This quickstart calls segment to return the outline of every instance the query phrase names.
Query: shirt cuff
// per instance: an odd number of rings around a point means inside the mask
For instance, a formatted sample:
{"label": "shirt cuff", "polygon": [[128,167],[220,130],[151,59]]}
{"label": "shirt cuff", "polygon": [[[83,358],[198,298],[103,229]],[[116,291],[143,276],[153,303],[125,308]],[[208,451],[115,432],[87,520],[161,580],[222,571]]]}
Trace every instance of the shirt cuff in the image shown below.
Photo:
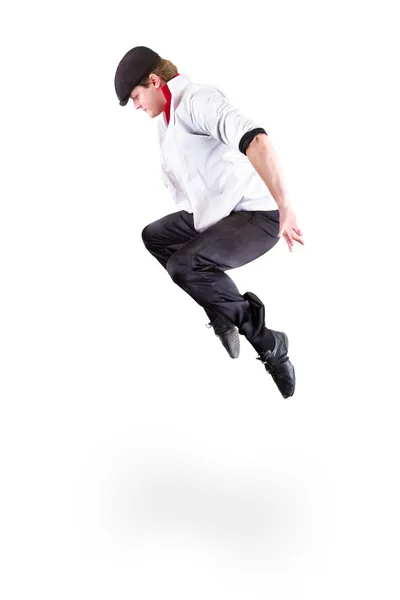
{"label": "shirt cuff", "polygon": [[250,143],[254,138],[256,136],[261,133],[268,135],[265,130],[266,129],[260,128],[256,128],[244,134],[239,143],[239,151],[246,155],[246,152],[248,147]]}

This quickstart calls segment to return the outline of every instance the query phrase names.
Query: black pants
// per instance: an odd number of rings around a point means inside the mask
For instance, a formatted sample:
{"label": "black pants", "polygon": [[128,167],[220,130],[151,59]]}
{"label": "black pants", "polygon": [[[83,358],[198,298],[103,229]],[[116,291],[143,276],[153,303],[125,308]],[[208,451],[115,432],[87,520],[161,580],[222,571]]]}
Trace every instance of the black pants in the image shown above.
{"label": "black pants", "polygon": [[251,293],[241,295],[235,284],[225,271],[243,266],[266,253],[278,242],[279,224],[279,210],[272,211],[235,211],[201,233],[197,232],[193,225],[193,215],[185,211],[180,211],[166,216],[148,225],[143,229],[142,238],[146,248],[166,269],[173,281],[192,297],[206,312],[211,322],[219,315],[237,326],[240,334],[244,335],[257,351],[261,352],[266,348],[265,341],[268,337],[268,331],[265,326],[265,316],[264,305],[253,298]]}

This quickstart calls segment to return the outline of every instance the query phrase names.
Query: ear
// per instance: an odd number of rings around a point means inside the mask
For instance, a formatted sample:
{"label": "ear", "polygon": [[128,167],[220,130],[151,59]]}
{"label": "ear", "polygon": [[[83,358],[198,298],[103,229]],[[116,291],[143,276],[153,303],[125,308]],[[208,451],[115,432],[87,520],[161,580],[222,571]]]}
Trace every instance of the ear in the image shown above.
{"label": "ear", "polygon": [[156,89],[162,87],[162,83],[161,79],[155,74],[153,73],[149,75],[149,77],[150,83],[153,84]]}

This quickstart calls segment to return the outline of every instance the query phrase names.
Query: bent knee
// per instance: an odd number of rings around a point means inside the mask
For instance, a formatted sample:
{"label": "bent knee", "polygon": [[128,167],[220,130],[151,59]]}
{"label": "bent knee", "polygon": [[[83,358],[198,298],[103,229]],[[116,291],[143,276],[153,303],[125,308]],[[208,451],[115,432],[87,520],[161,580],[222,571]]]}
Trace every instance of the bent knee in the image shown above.
{"label": "bent knee", "polygon": [[148,225],[144,227],[141,234],[142,240],[145,246],[147,247],[151,246],[152,241],[154,238],[154,229],[152,225],[153,224],[148,224]]}
{"label": "bent knee", "polygon": [[171,256],[166,265],[166,269],[172,280],[176,283],[182,282],[186,279],[189,272],[192,271],[191,260],[191,255],[186,253],[181,253],[177,252]]}

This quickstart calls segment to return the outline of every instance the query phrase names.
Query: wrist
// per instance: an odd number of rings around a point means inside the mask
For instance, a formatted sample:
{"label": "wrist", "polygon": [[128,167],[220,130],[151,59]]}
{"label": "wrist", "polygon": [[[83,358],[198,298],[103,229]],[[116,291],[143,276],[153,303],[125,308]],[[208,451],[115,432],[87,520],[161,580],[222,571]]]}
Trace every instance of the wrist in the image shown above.
{"label": "wrist", "polygon": [[279,210],[291,208],[291,203],[289,199],[290,198],[284,197],[275,198],[275,201],[277,205]]}

